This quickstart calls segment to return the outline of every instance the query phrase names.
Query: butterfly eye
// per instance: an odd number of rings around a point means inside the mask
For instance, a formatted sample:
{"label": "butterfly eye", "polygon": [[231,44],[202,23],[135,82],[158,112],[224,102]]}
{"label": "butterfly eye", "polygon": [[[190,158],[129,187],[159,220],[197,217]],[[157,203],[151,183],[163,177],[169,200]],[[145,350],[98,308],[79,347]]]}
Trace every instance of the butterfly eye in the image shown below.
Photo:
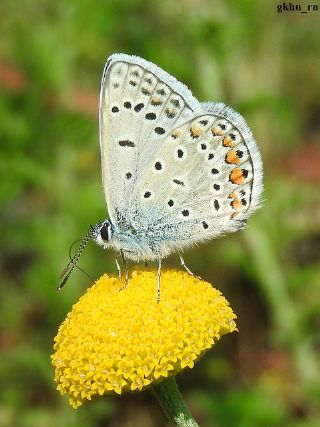
{"label": "butterfly eye", "polygon": [[109,239],[109,231],[108,229],[109,225],[105,223],[100,230],[100,233],[101,237],[104,241],[108,241]]}

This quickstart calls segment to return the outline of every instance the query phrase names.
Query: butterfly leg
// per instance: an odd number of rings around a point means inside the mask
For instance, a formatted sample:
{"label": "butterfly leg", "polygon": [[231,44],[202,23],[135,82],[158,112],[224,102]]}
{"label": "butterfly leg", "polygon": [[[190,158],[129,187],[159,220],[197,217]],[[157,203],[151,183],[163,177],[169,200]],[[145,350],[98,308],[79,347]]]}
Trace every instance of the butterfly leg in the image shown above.
{"label": "butterfly leg", "polygon": [[157,280],[157,303],[160,303],[160,289],[161,273],[161,257],[158,258],[158,263]]}
{"label": "butterfly leg", "polygon": [[181,264],[181,265],[191,276],[196,278],[200,280],[203,280],[200,276],[196,275],[189,269],[185,263],[185,262],[181,254],[179,252],[179,256]]}
{"label": "butterfly leg", "polygon": [[115,261],[118,273],[119,280],[121,283],[122,279],[122,273],[120,264],[118,260],[118,256],[115,256]]}
{"label": "butterfly leg", "polygon": [[123,287],[125,288],[127,285],[129,279],[128,274],[128,268],[127,261],[124,254],[123,250],[120,250],[121,257],[125,268],[125,283]]}

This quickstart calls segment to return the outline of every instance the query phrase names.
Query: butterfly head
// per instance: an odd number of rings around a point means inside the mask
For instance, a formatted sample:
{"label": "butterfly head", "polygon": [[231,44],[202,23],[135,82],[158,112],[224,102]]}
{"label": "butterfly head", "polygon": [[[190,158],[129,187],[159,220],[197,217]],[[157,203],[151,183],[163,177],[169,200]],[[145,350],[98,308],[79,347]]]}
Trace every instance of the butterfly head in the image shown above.
{"label": "butterfly head", "polygon": [[112,223],[108,220],[106,220],[101,223],[100,223],[93,227],[95,231],[92,238],[96,243],[105,248],[105,249],[110,247],[110,241],[112,238],[113,232],[113,228]]}

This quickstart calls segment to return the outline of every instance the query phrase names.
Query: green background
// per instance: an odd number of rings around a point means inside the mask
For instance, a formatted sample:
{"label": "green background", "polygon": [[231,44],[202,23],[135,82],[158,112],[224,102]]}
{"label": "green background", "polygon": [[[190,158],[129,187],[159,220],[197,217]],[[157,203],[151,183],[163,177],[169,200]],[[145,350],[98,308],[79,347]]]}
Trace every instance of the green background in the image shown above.
{"label": "green background", "polygon": [[[232,0],[122,1],[2,0],[0,4],[0,117],[1,289],[0,427],[63,427],[68,426],[157,427],[169,425],[150,393],[146,392],[116,398],[100,398],[74,411],[55,389],[50,361],[53,337],[71,306],[90,284],[90,279],[76,270],[64,292],[56,293],[59,273],[67,262],[69,245],[87,232],[88,226],[106,217],[100,173],[97,113],[100,78],[107,57],[117,51],[139,55],[156,63],[189,86],[199,100],[223,101],[236,109],[247,119],[261,150],[265,173],[264,207],[251,218],[248,229],[222,238],[187,252],[185,258],[190,268],[222,290],[238,315],[239,333],[227,336],[191,370],[177,378],[182,392],[201,426],[234,427],[314,427],[320,425],[319,336],[320,286],[320,104],[320,11],[303,14],[298,11],[277,12],[277,3],[270,1]],[[79,264],[95,278],[105,272],[115,272],[113,255],[90,243]],[[178,266],[177,256],[165,262],[165,266]],[[308,2],[300,2],[305,10]]]}

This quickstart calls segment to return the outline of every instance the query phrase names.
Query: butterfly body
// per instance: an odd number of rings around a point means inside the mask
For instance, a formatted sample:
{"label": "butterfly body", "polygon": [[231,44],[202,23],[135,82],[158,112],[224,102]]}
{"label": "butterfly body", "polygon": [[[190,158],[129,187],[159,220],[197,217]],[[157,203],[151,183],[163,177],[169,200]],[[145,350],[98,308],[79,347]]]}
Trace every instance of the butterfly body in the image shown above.
{"label": "butterfly body", "polygon": [[[98,228],[94,241],[105,249],[112,249],[117,252],[122,252],[125,258],[135,261],[154,261],[160,258],[162,259],[175,252],[185,249],[184,241],[187,240],[189,247],[192,243],[185,234],[180,237],[176,232],[176,241],[169,241],[163,238],[163,228],[158,229],[154,228],[143,230],[136,230],[132,227],[124,229],[112,223],[108,220],[105,220],[101,226],[108,226],[108,238],[104,240],[101,236],[100,228]],[[174,234],[174,229],[170,231]]]}
{"label": "butterfly body", "polygon": [[153,243],[152,235],[151,237],[147,231],[140,230],[138,233],[134,228],[126,229],[121,229],[118,225],[110,223],[107,219],[103,224],[107,223],[110,231],[107,240],[103,240],[100,232],[98,232],[95,239],[96,243],[106,249],[112,249],[117,252],[122,252],[126,259],[127,258],[136,261],[149,261],[158,259],[160,254],[159,247]]}

